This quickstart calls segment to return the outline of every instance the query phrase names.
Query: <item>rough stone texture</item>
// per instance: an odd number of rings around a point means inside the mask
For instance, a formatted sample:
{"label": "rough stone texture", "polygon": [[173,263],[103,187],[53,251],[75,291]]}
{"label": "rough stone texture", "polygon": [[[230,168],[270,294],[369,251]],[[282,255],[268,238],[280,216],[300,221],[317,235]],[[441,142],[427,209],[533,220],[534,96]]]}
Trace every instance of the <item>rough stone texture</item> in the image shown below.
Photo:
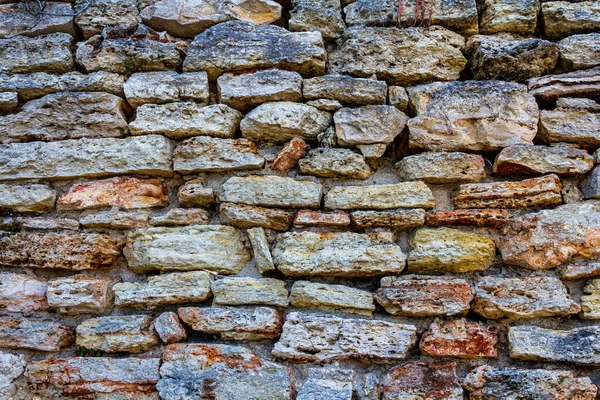
{"label": "rough stone texture", "polygon": [[438,316],[454,316],[466,314],[470,307],[469,304],[473,298],[471,288],[465,280],[412,275],[401,277],[384,277],[381,281],[381,286],[376,292],[375,298],[379,304],[383,306],[388,313],[395,315],[415,317]]}
{"label": "rough stone texture", "polygon": [[151,317],[142,315],[129,315],[125,316],[111,316],[88,319],[79,324],[76,331],[77,335],[76,340],[77,345],[90,349],[98,350],[106,352],[118,352],[141,353],[149,350],[153,347],[159,344],[159,338],[154,330]]}
{"label": "rough stone texture", "polygon": [[268,69],[245,73],[227,73],[220,76],[217,81],[218,93],[220,102],[241,111],[248,111],[257,106],[264,103],[277,101],[300,102],[302,98],[302,77],[298,72],[287,71],[276,69]]}
{"label": "rough stone texture", "polygon": [[80,214],[79,222],[83,228],[99,228],[122,229],[130,229],[139,228],[147,226],[151,213],[149,210],[142,210],[124,211],[114,207],[106,210],[87,210]]}
{"label": "rough stone texture", "polygon": [[410,272],[428,273],[449,272],[458,273],[485,270],[491,266],[495,253],[495,242],[488,237],[449,228],[442,227],[440,228],[423,228],[418,230],[410,243],[410,249],[408,261],[408,268]]}
{"label": "rough stone texture", "polygon": [[215,79],[225,72],[239,71],[247,69],[278,68],[295,71],[304,76],[312,76],[324,73],[326,53],[320,33],[314,32],[306,32],[292,33],[282,28],[270,25],[256,26],[251,23],[236,21],[229,21],[210,28],[198,35],[190,45],[183,66],[184,71],[206,71],[211,79]]}
{"label": "rough stone texture", "polygon": [[371,175],[372,171],[366,162],[363,156],[359,155],[348,149],[322,148],[317,148],[309,152],[307,156],[299,161],[299,169],[301,173],[311,175],[323,177],[351,178],[356,179],[366,179]]}
{"label": "rough stone texture", "polygon": [[190,72],[179,74],[173,71],[160,71],[156,72],[136,73],[132,74],[122,88],[129,104],[135,108],[148,103],[160,104],[181,101],[195,101],[200,104],[207,105],[209,97],[208,78],[206,72]]}
{"label": "rough stone texture", "polygon": [[351,216],[353,225],[360,229],[365,228],[392,228],[396,230],[407,230],[418,227],[423,226],[425,219],[425,211],[421,209],[407,210],[398,209],[400,210],[382,211],[357,211],[352,213]]}
{"label": "rough stone texture", "polygon": [[600,280],[596,279],[592,279],[587,281],[585,286],[583,290],[584,295],[581,296],[581,311],[582,309],[581,317],[585,319],[600,319],[600,304],[599,300],[600,298],[599,294],[600,290]]}
{"label": "rough stone texture", "polygon": [[329,311],[337,311],[368,316],[371,316],[375,308],[373,300],[373,296],[370,292],[342,285],[336,285],[305,281],[295,281],[291,289],[290,296],[290,302],[293,307],[315,309]]}
{"label": "rough stone texture", "polygon": [[514,359],[546,361],[595,366],[600,365],[600,353],[598,349],[598,336],[600,329],[596,326],[585,327],[568,330],[559,330],[547,329],[534,326],[515,326],[509,328],[508,335],[510,350],[510,357]]}
{"label": "rough stone texture", "polygon": [[213,303],[221,305],[248,305],[257,304],[270,305],[284,307],[288,307],[288,292],[285,286],[285,282],[276,279],[268,278],[231,277],[215,280],[212,284],[212,291],[214,298]]}
{"label": "rough stone texture", "polygon": [[409,101],[407,92],[405,88],[398,86],[390,86],[388,89],[388,104],[389,104],[404,112],[408,110]]}
{"label": "rough stone texture", "polygon": [[45,310],[49,307],[46,299],[47,284],[45,280],[32,276],[24,274],[6,273],[0,273],[0,309],[9,312],[27,312]]}
{"label": "rough stone texture", "polygon": [[504,148],[495,159],[493,167],[493,173],[501,175],[510,175],[514,174],[523,175],[532,175],[553,173],[561,175],[572,175],[583,174],[593,168],[594,162],[593,157],[585,151],[573,146],[514,146],[512,147]]}
{"label": "rough stone texture", "polygon": [[174,139],[180,139],[203,135],[221,138],[233,138],[241,119],[241,113],[225,105],[218,104],[203,106],[193,102],[176,102],[165,104],[146,104],[139,107],[136,112],[136,119],[130,123],[130,129],[133,135],[161,134]]}
{"label": "rough stone texture", "polygon": [[[105,27],[116,27],[120,25],[127,26],[137,25],[138,21],[138,13],[137,5],[135,0],[96,0],[78,15],[75,18],[75,22],[82,32],[85,39],[88,39],[93,36],[101,33]],[[78,10],[84,2],[80,0]]]}
{"label": "rough stone texture", "polygon": [[200,137],[191,138],[179,143],[174,152],[173,169],[178,172],[185,174],[196,172],[223,172],[232,170],[255,169],[261,169],[265,162],[264,157],[260,155],[256,147],[252,141],[245,139],[221,139],[202,136]]}
{"label": "rough stone texture", "polygon": [[308,210],[299,210],[296,214],[294,221],[294,227],[297,228],[313,227],[328,228],[343,228],[349,226],[351,222],[350,215],[344,212],[332,212],[328,213]]}
{"label": "rough stone texture", "polygon": [[210,220],[210,215],[206,210],[198,209],[172,208],[166,214],[154,216],[150,219],[150,225],[155,226],[175,226],[198,225],[208,224]]}
{"label": "rough stone texture", "polygon": [[178,342],[187,338],[187,334],[176,313],[172,312],[164,312],[157,317],[154,321],[154,328],[161,339],[166,344]]}
{"label": "rough stone texture", "polygon": [[229,179],[223,184],[219,197],[222,202],[230,202],[269,207],[318,208],[321,202],[322,190],[321,184],[306,180],[298,180],[286,177],[268,176],[250,176],[246,177],[233,177]]}
{"label": "rough stone texture", "polygon": [[212,277],[208,272],[202,271],[190,271],[192,272],[173,273],[149,277],[145,283],[133,283],[127,282],[114,284],[113,288],[115,299],[115,305],[119,307],[125,307],[139,309],[153,309],[160,306],[196,302],[202,302],[209,298],[211,294],[211,285]]}
{"label": "rough stone texture", "polygon": [[[549,269],[571,260],[575,255],[584,259],[593,259],[598,257],[597,231],[600,227],[600,206],[593,201],[580,204],[575,203],[563,205],[551,210],[546,210],[511,219],[505,228],[503,239],[497,244],[505,264],[516,265],[535,270]],[[564,221],[569,221],[567,226]]]}
{"label": "rough stone texture", "polygon": [[16,233],[0,232],[0,246],[3,250],[1,254],[1,263],[5,266],[46,269],[87,270],[110,267],[120,254],[120,246],[116,240],[106,235],[91,233],[83,233],[79,234],[71,233]]}
{"label": "rough stone texture", "polygon": [[393,238],[385,234],[361,234],[349,232],[307,232],[292,232],[281,234],[278,238],[272,253],[275,266],[286,276],[316,276],[365,277],[382,275],[390,273],[399,273],[404,269],[406,257],[399,246],[393,243]]}
{"label": "rough stone texture", "polygon": [[163,357],[163,363],[160,370],[161,378],[157,385],[161,398],[167,400],[174,400],[183,398],[193,398],[212,397],[216,400],[245,400],[251,397],[257,400],[289,400],[292,394],[293,377],[290,370],[286,367],[260,358],[246,348],[238,346],[195,344],[173,344],[166,347]]}
{"label": "rough stone texture", "polygon": [[334,74],[308,79],[303,82],[303,92],[304,98],[308,100],[325,99],[336,100],[345,105],[352,105],[356,106],[385,104],[387,93],[387,86],[384,82],[371,79],[354,78],[343,75]]}
{"label": "rough stone texture", "polygon": [[73,42],[73,37],[66,33],[55,33],[44,36],[30,38],[22,36],[17,36],[7,39],[0,39],[0,73],[6,73],[17,74],[37,72],[60,73],[64,73],[74,70],[74,58],[72,53],[70,47]]}
{"label": "rough stone texture", "polygon": [[529,318],[555,316],[565,316],[578,313],[580,309],[579,305],[571,299],[566,288],[558,278],[550,277],[504,278],[487,276],[482,278],[474,285],[475,298],[472,305],[474,311],[488,319],[515,318]]}
{"label": "rough stone texture", "polygon": [[463,210],[441,211],[427,216],[426,223],[431,226],[458,226],[462,225],[479,227],[500,228],[505,224],[508,218],[508,213],[506,210],[490,209],[476,210]]}
{"label": "rough stone texture", "polygon": [[472,359],[483,358],[497,358],[497,352],[498,332],[495,327],[491,326],[486,327],[476,322],[469,322],[465,319],[457,319],[444,322],[440,321],[435,321],[423,335],[421,338],[419,349],[424,353],[433,357],[451,357]]}
{"label": "rough stone texture", "polygon": [[574,280],[583,278],[592,277],[600,275],[600,263],[592,260],[593,261],[589,261],[573,262],[564,264],[560,266],[557,270],[557,274],[564,280]]}
{"label": "rough stone texture", "polygon": [[347,359],[372,360],[378,362],[392,362],[404,359],[416,341],[416,330],[415,326],[376,320],[346,319],[330,316],[321,316],[305,315],[295,312],[287,314],[280,340],[275,344],[272,353],[275,357],[298,362],[323,362]]}
{"label": "rough stone texture", "polygon": [[219,207],[220,219],[221,224],[233,226],[239,228],[246,228],[261,227],[281,231],[285,231],[289,229],[294,217],[293,213],[284,210],[231,203],[221,203]]}
{"label": "rough stone texture", "polygon": [[54,142],[13,143],[0,146],[0,174],[4,180],[25,179],[50,179],[106,176],[135,173],[166,176],[172,175],[171,160],[173,144],[162,136],[152,135],[148,136],[119,139],[114,138],[69,140]]}
{"label": "rough stone texture", "polygon": [[76,220],[68,218],[35,217],[9,217],[0,220],[0,226],[4,229],[13,229],[23,228],[27,230],[70,230],[77,231],[79,228],[79,222]]}
{"label": "rough stone texture", "polygon": [[329,368],[326,367],[322,368],[312,368],[307,370],[307,379],[298,391],[296,400],[316,400],[325,398],[339,400],[351,400],[353,397],[353,391],[356,374],[353,370],[347,369]]}
{"label": "rough stone texture", "polygon": [[24,371],[26,363],[23,355],[19,354],[17,355],[0,351],[0,395],[9,396],[14,395],[18,389],[13,383]]}
{"label": "rough stone texture", "polygon": [[265,231],[262,227],[255,227],[249,229],[246,231],[252,247],[254,259],[258,269],[259,273],[263,274],[268,271],[276,270],[274,265]]}
{"label": "rough stone texture", "polygon": [[307,148],[308,146],[302,138],[295,137],[287,143],[284,146],[273,161],[270,168],[278,174],[285,174],[293,168],[299,160],[306,156]]}
{"label": "rough stone texture", "polygon": [[557,40],[571,35],[588,33],[600,30],[600,4],[594,1],[585,1],[574,3],[566,1],[557,1],[555,2],[543,2],[541,6],[541,12],[545,36],[553,40]]}
{"label": "rough stone texture", "polygon": [[406,115],[392,106],[382,105],[373,105],[357,108],[343,108],[334,114],[334,118],[337,141],[338,145],[347,147],[357,145],[383,144],[388,145],[399,135],[401,134],[408,120]]}
{"label": "rough stone texture", "polygon": [[600,65],[600,37],[600,33],[590,33],[592,34],[573,35],[562,40],[557,43],[561,57],[561,68],[567,71],[571,71],[590,68]]}
{"label": "rough stone texture", "polygon": [[557,109],[553,110],[540,110],[540,138],[548,143],[562,142],[573,143],[582,147],[597,147],[600,143],[600,114],[588,112],[585,110],[563,109]]}
{"label": "rough stone texture", "polygon": [[383,400],[417,399],[446,400],[459,400],[463,399],[463,392],[456,374],[456,363],[452,362],[407,362],[392,368],[385,377],[383,384]]}
{"label": "rough stone texture", "polygon": [[552,75],[530,79],[527,83],[530,94],[544,100],[551,100],[560,97],[592,97],[597,96],[600,91],[600,67],[591,68],[591,69],[556,75]]}
{"label": "rough stone texture", "polygon": [[74,340],[73,329],[67,326],[54,322],[37,319],[24,318],[0,317],[0,348],[25,349],[49,352],[56,352],[72,344]]}
{"label": "rough stone texture", "polygon": [[556,101],[556,108],[562,108],[573,109],[584,110],[592,112],[600,112],[600,104],[592,99],[582,98],[570,98],[558,98]]}
{"label": "rough stone texture", "polygon": [[537,178],[533,178],[515,182],[504,182],[469,184],[465,184],[460,186],[456,195],[453,200],[454,206],[461,209],[478,208],[535,208],[552,207],[562,204],[563,201],[561,193],[563,187],[560,180],[556,175],[552,174]]}
{"label": "rough stone texture", "polygon": [[30,212],[41,213],[51,211],[54,207],[57,192],[47,185],[40,184],[14,185],[0,184],[0,209],[23,213],[24,212]]}
{"label": "rough stone texture", "polygon": [[99,398],[111,398],[120,399],[132,398],[130,393],[135,393],[137,399],[150,400],[156,391],[155,386],[159,378],[160,358],[132,358],[122,359],[103,357],[74,357],[30,362],[27,366],[25,374],[30,386],[37,393],[54,398],[62,398],[74,396],[93,396]]}
{"label": "rough stone texture", "polygon": [[340,45],[337,49],[329,53],[329,72],[345,74],[357,77],[367,78],[374,75],[379,79],[394,85],[412,85],[439,80],[444,81],[457,80],[467,61],[463,56],[460,49],[464,44],[464,37],[440,27],[434,27],[429,30],[414,28],[403,29],[370,27],[354,27],[346,30],[342,36]]}
{"label": "rough stone texture", "polygon": [[406,181],[421,180],[428,183],[440,184],[468,182],[477,182],[485,179],[485,164],[482,156],[463,153],[454,152],[452,153],[426,153],[405,157],[394,166],[398,175],[401,180]]}
{"label": "rough stone texture", "polygon": [[329,190],[325,197],[325,209],[376,209],[381,210],[399,208],[425,208],[427,209],[435,207],[435,200],[431,191],[423,182],[401,182],[403,183],[392,184],[357,186],[337,186]]}
{"label": "rough stone texture", "polygon": [[110,308],[112,304],[112,295],[110,289],[110,278],[94,278],[83,275],[75,275],[70,277],[52,279],[48,281],[47,296],[49,306],[60,313],[71,314],[90,313],[101,314],[107,312]]}
{"label": "rough stone texture", "polygon": [[[516,83],[492,81],[468,81],[447,84],[434,93],[422,112],[408,122],[410,133],[410,148],[437,151],[491,151],[519,144],[531,144],[537,132],[538,118],[538,107],[533,96],[527,93],[525,87]],[[483,103],[486,107],[482,108]]]}
{"label": "rough stone texture", "polygon": [[241,122],[240,127],[243,137],[253,140],[260,143],[275,144],[283,143],[297,137],[307,140],[313,140],[317,138],[317,135],[326,130],[331,122],[331,115],[314,107],[304,104],[285,101],[283,102],[273,102],[261,104],[245,116]]}
{"label": "rough stone texture", "polygon": [[279,337],[283,323],[283,315],[277,310],[265,307],[246,308],[226,307],[214,307],[206,308],[188,307],[186,308],[179,308],[178,312],[181,319],[193,329],[208,334],[218,335],[222,340],[247,341],[270,339],[275,339]]}
{"label": "rough stone texture", "polygon": [[324,39],[335,39],[341,36],[346,26],[342,17],[340,0],[326,0],[316,3],[310,0],[292,0],[293,7],[290,12],[289,26],[291,31],[316,31],[321,33]]}
{"label": "rough stone texture", "polygon": [[467,375],[463,383],[464,388],[468,391],[470,399],[479,400],[485,399],[496,400],[538,399],[543,398],[564,400],[569,399],[592,400],[596,397],[597,388],[589,378],[576,378],[574,373],[569,371],[553,371],[541,369],[529,369],[501,368],[485,365],[476,368]]}
{"label": "rough stone texture", "polygon": [[503,32],[507,32],[518,35],[525,36],[533,36],[536,28],[540,4],[539,0],[484,0],[481,5],[481,12],[479,29],[482,34],[493,34]]}
{"label": "rough stone texture", "polygon": [[[65,3],[56,3],[52,2],[45,5],[43,11],[49,13],[39,18],[28,12],[27,4],[21,3],[6,4],[0,5],[0,38],[10,38],[19,35],[32,37],[59,32],[63,32],[75,36],[75,26],[73,22],[73,18],[68,15],[73,13],[72,5]],[[38,6],[29,5],[31,11],[40,11]]]}
{"label": "rough stone texture", "polygon": [[15,92],[0,92],[0,112],[14,112],[18,107],[18,94]]}
{"label": "rough stone texture", "polygon": [[205,188],[200,180],[192,180],[187,182],[179,188],[177,195],[180,205],[184,207],[210,207],[215,201],[215,195],[213,189],[209,188]]}
{"label": "rough stone texture", "polygon": [[157,270],[165,271],[180,270],[184,271],[197,270],[207,270],[226,274],[240,273],[246,262],[250,261],[250,256],[241,240],[241,233],[236,229],[228,226],[196,225],[194,226],[170,228],[163,227],[143,228],[129,232],[124,253],[130,268],[138,271]]}

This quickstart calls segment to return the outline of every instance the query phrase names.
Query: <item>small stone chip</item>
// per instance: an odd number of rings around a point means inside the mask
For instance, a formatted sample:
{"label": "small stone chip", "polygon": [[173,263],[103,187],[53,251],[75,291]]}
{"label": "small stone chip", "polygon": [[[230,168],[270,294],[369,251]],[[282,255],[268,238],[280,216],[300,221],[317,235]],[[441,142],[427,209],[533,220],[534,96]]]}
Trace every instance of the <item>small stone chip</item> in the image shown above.
{"label": "small stone chip", "polygon": [[246,230],[253,249],[254,258],[258,269],[261,274],[263,274],[268,271],[276,270],[274,265],[265,231],[263,227],[257,227]]}

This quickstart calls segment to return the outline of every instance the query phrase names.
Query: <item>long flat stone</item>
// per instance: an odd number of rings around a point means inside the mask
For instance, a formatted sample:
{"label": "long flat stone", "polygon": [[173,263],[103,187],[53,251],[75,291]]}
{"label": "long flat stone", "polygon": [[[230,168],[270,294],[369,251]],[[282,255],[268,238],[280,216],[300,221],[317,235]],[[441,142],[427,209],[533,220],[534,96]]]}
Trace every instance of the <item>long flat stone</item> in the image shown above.
{"label": "long flat stone", "polygon": [[122,139],[111,138],[68,140],[52,142],[11,143],[0,146],[0,175],[4,180],[27,179],[57,179],[110,176],[135,173],[151,175],[172,176],[171,158],[174,145],[164,137],[156,135],[140,137],[133,137]]}
{"label": "long flat stone", "polygon": [[561,175],[576,175],[585,173],[591,169],[594,164],[593,157],[584,150],[578,148],[573,146],[515,146],[506,148],[499,153],[494,162],[493,169],[493,173],[501,175],[510,175],[514,174],[525,175],[534,174],[532,175],[553,173]]}
{"label": "long flat stone", "polygon": [[299,160],[299,169],[301,173],[320,177],[339,178],[366,179],[372,174],[372,170],[366,162],[363,156],[348,149],[326,148],[317,148],[309,152],[306,157]]}
{"label": "long flat stone", "polygon": [[365,228],[391,228],[395,230],[408,230],[414,228],[423,226],[425,219],[425,211],[421,209],[399,209],[397,210],[371,211],[354,211],[351,215],[353,225],[360,229]]}
{"label": "long flat stone", "polygon": [[352,105],[356,106],[369,105],[385,104],[387,95],[387,86],[385,82],[372,79],[355,78],[344,75],[333,74],[304,80],[303,85],[303,95],[306,100],[312,100],[325,99],[336,100],[345,105]]}
{"label": "long flat stone", "polygon": [[67,314],[75,314],[88,313],[101,314],[109,310],[112,305],[112,294],[110,290],[110,286],[111,282],[109,278],[101,278],[89,277],[85,275],[75,275],[69,277],[55,278],[48,281],[47,296],[49,306],[56,310],[57,312]]}
{"label": "long flat stone", "polygon": [[527,83],[529,92],[537,98],[545,100],[553,100],[562,97],[583,97],[581,98],[596,97],[600,91],[600,66],[590,69],[555,75],[549,75],[537,78],[530,79]]}
{"label": "long flat stone", "polygon": [[479,227],[500,228],[506,223],[509,215],[508,210],[498,209],[472,209],[462,210],[441,211],[428,215],[426,221],[427,225],[434,226],[458,226],[462,225]]}
{"label": "long flat stone", "polygon": [[373,294],[367,291],[347,286],[304,281],[295,281],[291,289],[290,296],[291,305],[296,308],[301,308],[316,309],[328,311],[338,311],[368,316],[371,316],[375,308],[373,298]]}
{"label": "long flat stone", "polygon": [[54,208],[54,204],[56,199],[56,191],[47,185],[39,184],[15,185],[0,184],[0,209],[9,210],[16,212],[36,212],[40,213],[50,211]]}
{"label": "long flat stone", "polygon": [[71,15],[73,11],[71,4],[64,2],[52,2],[45,5],[43,9],[46,14],[41,18],[28,11],[33,7],[39,7],[20,3],[4,4],[0,5],[0,38],[10,38],[19,35],[32,37],[61,32],[76,36],[75,24]]}
{"label": "long flat stone", "polygon": [[292,178],[273,176],[262,176],[234,177],[229,179],[222,185],[222,189],[220,195],[220,201],[225,202],[240,203],[244,204],[269,207],[300,208],[319,208],[322,194],[322,187],[320,183],[316,183],[308,180],[297,180]]}
{"label": "long flat stone", "polygon": [[0,39],[0,72],[14,74],[38,72],[63,73],[74,70],[74,58],[71,50],[71,46],[74,41],[73,37],[66,33],[54,33],[49,35],[30,38],[22,36],[17,36],[7,39]]}
{"label": "long flat stone", "polygon": [[285,286],[285,282],[277,279],[269,278],[229,277],[224,277],[213,282],[211,286],[214,298],[213,303],[223,305],[243,305],[260,304],[284,307],[288,307],[288,292]]}
{"label": "long flat stone", "polygon": [[435,200],[431,191],[427,185],[422,182],[401,182],[403,183],[376,185],[354,186],[336,186],[329,190],[325,197],[325,209],[377,209],[379,210],[401,208],[422,208],[427,209],[435,207]]}
{"label": "long flat stone", "polygon": [[73,328],[54,322],[38,319],[22,318],[0,317],[0,348],[23,349],[51,352],[56,352],[72,344],[74,340]]}
{"label": "long flat stone", "polygon": [[76,331],[76,342],[78,346],[106,352],[120,352],[139,353],[147,351],[159,344],[159,338],[153,327],[152,318],[144,315],[128,315],[124,316],[111,316],[88,319],[78,325]]}
{"label": "long flat stone", "polygon": [[136,108],[148,103],[157,104],[169,103],[181,101],[194,101],[202,105],[208,104],[209,96],[209,86],[207,74],[204,72],[191,72],[179,74],[174,71],[155,71],[157,72],[135,73],[130,76],[123,86],[123,90],[128,102],[132,107]]}
{"label": "long flat stone", "polygon": [[220,223],[224,225],[230,225],[239,228],[245,228],[260,227],[280,231],[288,231],[294,217],[293,213],[285,210],[232,203],[220,203],[219,210]]}
{"label": "long flat stone", "polygon": [[409,156],[405,157],[394,165],[396,172],[401,180],[406,181],[411,181],[420,180],[428,183],[439,184],[453,183],[476,182],[483,180],[486,176],[485,169],[485,163],[482,156],[457,152],[445,153],[436,153],[435,152]]}
{"label": "long flat stone", "polygon": [[544,110],[540,110],[540,138],[548,143],[572,143],[585,148],[596,147],[600,144],[600,114],[586,111],[588,110],[567,109]]}

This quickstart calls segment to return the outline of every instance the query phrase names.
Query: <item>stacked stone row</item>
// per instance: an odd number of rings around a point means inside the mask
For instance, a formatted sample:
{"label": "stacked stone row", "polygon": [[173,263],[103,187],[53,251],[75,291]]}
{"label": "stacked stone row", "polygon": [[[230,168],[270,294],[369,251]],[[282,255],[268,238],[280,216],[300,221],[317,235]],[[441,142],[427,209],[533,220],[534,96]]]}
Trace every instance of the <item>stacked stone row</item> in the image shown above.
{"label": "stacked stone row", "polygon": [[107,0],[47,3],[37,16],[35,3],[0,1],[0,44],[0,349],[0,398],[195,399],[464,399],[595,399],[600,377],[592,367],[600,365],[600,320],[599,203],[600,91],[600,3],[596,1],[468,0],[415,1],[371,0],[293,0],[290,7],[271,0]]}

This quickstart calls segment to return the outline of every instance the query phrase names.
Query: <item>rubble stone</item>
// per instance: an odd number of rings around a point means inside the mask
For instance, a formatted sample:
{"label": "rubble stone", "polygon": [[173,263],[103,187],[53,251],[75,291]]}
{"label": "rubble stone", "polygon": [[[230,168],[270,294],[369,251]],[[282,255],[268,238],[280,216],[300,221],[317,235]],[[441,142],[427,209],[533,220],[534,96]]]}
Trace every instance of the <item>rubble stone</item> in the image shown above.
{"label": "rubble stone", "polygon": [[345,75],[333,74],[304,80],[302,89],[304,98],[308,100],[325,99],[336,100],[345,105],[350,105],[359,106],[385,104],[387,93],[387,86],[385,82],[370,79],[354,78]]}
{"label": "rubble stone", "polygon": [[293,307],[315,309],[329,311],[338,311],[367,316],[371,316],[375,308],[372,293],[362,290],[342,285],[336,285],[305,281],[295,281],[291,289],[290,296],[290,302]]}
{"label": "rubble stone", "polygon": [[568,71],[591,68],[600,65],[600,36],[600,32],[580,35],[572,35],[558,42],[557,44],[560,51],[561,61],[561,69]]}
{"label": "rubble stone", "polygon": [[179,188],[177,195],[180,205],[184,207],[210,207],[215,201],[215,195],[212,188],[205,188],[200,180],[192,180],[187,182]]}
{"label": "rubble stone", "polygon": [[353,396],[354,383],[356,375],[355,371],[348,369],[344,369],[333,367],[326,367],[324,368],[312,368],[307,371],[308,378],[300,388],[297,394],[297,400],[317,400],[321,399],[352,400]]}
{"label": "rubble stone", "polygon": [[291,170],[295,166],[298,161],[306,156],[307,148],[308,147],[305,141],[301,138],[296,137],[287,142],[271,164],[271,169],[279,174],[285,174]]}
{"label": "rubble stone", "polygon": [[276,270],[274,265],[265,231],[262,227],[255,227],[247,230],[247,233],[253,249],[254,260],[260,273],[263,274],[268,271]]}
{"label": "rubble stone", "polygon": [[558,1],[554,2],[543,2],[541,6],[541,12],[545,36],[553,40],[557,40],[571,35],[588,33],[596,31],[600,29],[600,5],[593,1],[585,1],[573,3],[566,1]]}
{"label": "rubble stone", "polygon": [[56,196],[56,191],[47,185],[40,184],[14,185],[0,184],[0,209],[9,210],[16,212],[34,212],[39,213],[51,211],[54,207]]}
{"label": "rubble stone", "polygon": [[0,273],[0,309],[9,312],[25,312],[45,310],[49,307],[46,299],[47,284],[45,280],[32,276],[24,274],[8,273]]}
{"label": "rubble stone", "polygon": [[431,191],[423,182],[401,182],[403,183],[392,184],[357,186],[336,186],[329,190],[325,197],[325,209],[340,209],[344,210],[353,209],[375,209],[380,210],[400,208],[423,208],[427,209],[435,207],[435,200]]}
{"label": "rubble stone", "polygon": [[149,210],[140,210],[124,211],[115,207],[105,210],[88,210],[81,213],[79,222],[83,228],[99,228],[122,229],[130,229],[139,228],[147,226],[151,213]]}
{"label": "rubble stone", "polygon": [[428,183],[440,184],[470,182],[477,182],[482,180],[486,177],[484,160],[482,156],[456,152],[450,153],[425,153],[405,157],[394,165],[396,172],[402,181],[406,181],[421,180]]}
{"label": "rubble stone", "polygon": [[408,120],[406,115],[392,106],[382,105],[372,105],[356,108],[343,108],[334,114],[334,119],[338,146],[350,146],[368,144],[382,144],[389,145],[395,138],[401,134]]}
{"label": "rubble stone", "polygon": [[101,314],[109,310],[112,304],[112,294],[110,290],[110,278],[98,278],[88,277],[84,275],[73,275],[75,276],[60,278],[55,278],[48,281],[47,297],[49,306],[58,312],[67,314],[96,313]]}
{"label": "rubble stone", "polygon": [[540,139],[548,143],[564,142],[569,143],[573,143],[583,148],[597,147],[600,143],[600,114],[588,112],[585,110],[561,109],[553,110],[540,110]]}
{"label": "rubble stone", "polygon": [[312,175],[322,177],[330,177],[362,179],[366,179],[371,175],[372,171],[365,161],[364,157],[348,149],[322,148],[317,148],[309,152],[307,156],[299,161],[299,169],[302,174]]}
{"label": "rubble stone", "polygon": [[290,12],[289,26],[291,31],[316,31],[321,33],[324,39],[335,39],[341,36],[346,26],[343,19],[341,6],[339,0],[327,0],[315,3],[310,0],[292,0],[293,7]]}
{"label": "rubble stone", "polygon": [[22,36],[17,36],[7,39],[0,39],[0,73],[20,74],[25,73],[42,72],[55,73],[55,74],[68,72],[74,70],[74,58],[70,48],[74,40],[72,36],[66,33],[54,33],[48,35],[30,38]]}
{"label": "rubble stone", "polygon": [[550,75],[531,79],[527,82],[529,93],[540,99],[547,100],[551,100],[560,97],[593,97],[600,93],[600,67],[595,67],[591,69],[556,75]]}
{"label": "rubble stone", "polygon": [[166,214],[154,216],[150,219],[150,225],[155,226],[175,226],[198,225],[208,224],[210,220],[210,215],[206,210],[198,209],[172,208]]}
{"label": "rubble stone", "polygon": [[483,34],[493,34],[501,32],[507,32],[527,37],[534,36],[537,23],[540,6],[539,0],[524,0],[510,1],[504,0],[500,1],[494,0],[484,0],[481,6],[482,10],[480,17],[480,32]]}
{"label": "rubble stone", "polygon": [[406,210],[398,209],[400,210],[380,211],[354,211],[351,215],[353,225],[359,228],[384,228],[382,227],[392,228],[396,230],[407,230],[418,227],[423,226],[425,219],[425,211],[421,209]]}
{"label": "rubble stone", "polygon": [[153,328],[153,321],[151,317],[142,315],[129,315],[125,316],[111,316],[88,319],[79,324],[76,331],[77,335],[76,340],[77,345],[90,349],[98,350],[106,352],[120,352],[139,353],[147,351],[159,344],[159,338]]}
{"label": "rubble stone", "polygon": [[493,172],[500,175],[508,175],[517,174],[522,175],[555,173],[561,175],[571,175],[584,174],[594,166],[593,157],[584,150],[571,146],[514,146],[512,147],[504,148],[498,155],[494,161]]}
{"label": "rubble stone", "polygon": [[584,294],[581,297],[581,318],[586,319],[600,319],[600,304],[599,300],[600,298],[599,294],[600,290],[600,280],[596,279],[592,279],[587,281],[583,291]]}
{"label": "rubble stone", "polygon": [[[96,0],[78,15],[74,18],[75,22],[82,32],[85,39],[88,39],[93,36],[101,33],[105,27],[130,26],[138,24],[138,13],[137,5],[135,0]],[[81,7],[81,0],[78,5]]]}
{"label": "rubble stone", "polygon": [[154,321],[154,328],[161,339],[166,344],[178,342],[187,338],[187,334],[176,313],[172,312],[164,312],[157,317]]}
{"label": "rubble stone", "polygon": [[387,373],[383,385],[383,400],[407,399],[412,398],[416,399],[419,398],[435,400],[463,400],[463,390],[458,380],[456,373],[456,363],[452,362],[407,362],[393,368]]}
{"label": "rubble stone", "polygon": [[288,292],[285,286],[285,282],[277,279],[267,278],[231,277],[231,278],[226,277],[221,279],[215,280],[212,284],[212,291],[214,298],[213,303],[221,305],[250,305],[255,304],[270,305],[284,307],[288,307]]}
{"label": "rubble stone", "polygon": [[13,354],[4,352],[0,352],[0,394],[6,396],[11,396],[15,394],[17,390],[16,385],[12,383],[23,374],[26,363],[23,355],[19,354]]}
{"label": "rubble stone", "polygon": [[421,351],[426,354],[433,357],[452,357],[472,359],[483,358],[496,358],[497,354],[498,330],[494,327],[484,326],[476,322],[469,322],[465,319],[457,319],[444,322],[439,321],[435,321],[423,335],[419,346]]}
{"label": "rubble stone", "polygon": [[328,228],[344,228],[350,225],[351,222],[350,215],[342,211],[336,212],[331,212],[327,213],[323,212],[308,210],[299,210],[296,214],[294,221],[294,227],[297,228],[313,227]]}
{"label": "rubble stone", "polygon": [[280,231],[284,231],[288,230],[294,217],[293,213],[284,210],[245,205],[244,204],[226,203],[220,203],[219,209],[220,215],[220,222],[225,225],[230,225],[239,228],[246,228],[261,227]]}
{"label": "rubble stone", "polygon": [[273,176],[249,176],[247,177],[233,177],[229,179],[224,183],[219,197],[222,202],[227,202],[238,203],[268,207],[313,208],[319,208],[322,194],[322,188],[321,184],[306,180],[296,180],[292,178]]}
{"label": "rubble stone", "polygon": [[67,3],[52,2],[44,5],[43,11],[48,13],[39,18],[32,13],[39,11],[36,6],[27,6],[26,4],[17,2],[10,4],[4,4],[0,5],[0,38],[10,38],[19,35],[32,37],[60,32],[67,33],[73,36],[76,35],[73,19],[70,15],[73,11],[71,5]]}
{"label": "rubble stone", "polygon": [[22,318],[0,317],[0,348],[25,349],[49,352],[56,352],[72,344],[74,340],[73,329],[67,326],[58,323],[38,319]]}
{"label": "rubble stone", "polygon": [[159,104],[181,101],[194,101],[202,105],[208,104],[209,95],[208,78],[206,72],[190,72],[179,74],[174,71],[156,71],[158,72],[135,73],[131,75],[123,87],[124,93],[128,102],[132,107],[137,108],[144,104],[150,103]]}

